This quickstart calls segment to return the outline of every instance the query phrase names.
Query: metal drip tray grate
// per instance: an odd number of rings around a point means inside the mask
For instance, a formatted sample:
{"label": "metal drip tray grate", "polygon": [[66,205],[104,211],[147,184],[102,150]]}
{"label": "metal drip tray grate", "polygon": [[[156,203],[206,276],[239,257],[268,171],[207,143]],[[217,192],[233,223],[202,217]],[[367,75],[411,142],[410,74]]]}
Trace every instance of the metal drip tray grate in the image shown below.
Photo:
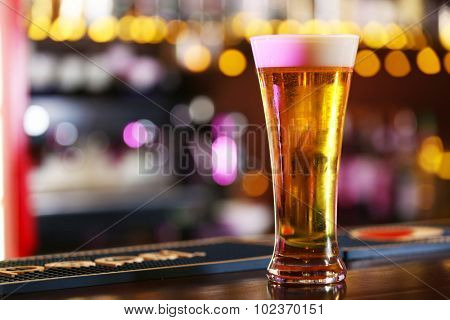
{"label": "metal drip tray grate", "polygon": [[[272,245],[239,241],[223,238],[217,239],[198,240],[174,243],[138,246],[101,250],[85,251],[72,254],[60,254],[30,257],[20,259],[0,261],[0,295],[8,294],[98,285],[136,281],[148,279],[158,279],[193,275],[263,269],[267,267],[272,251]],[[46,268],[42,271],[38,271],[13,274],[3,268],[23,266],[33,266],[44,267],[47,263],[66,261],[94,261],[100,258],[126,256],[138,256],[144,253],[157,253],[161,250],[174,250],[184,253],[199,253],[190,257],[182,256],[173,256],[167,260],[159,260],[157,255],[155,259],[114,266],[101,265],[97,263],[93,266],[65,268],[60,267],[52,268]]]}

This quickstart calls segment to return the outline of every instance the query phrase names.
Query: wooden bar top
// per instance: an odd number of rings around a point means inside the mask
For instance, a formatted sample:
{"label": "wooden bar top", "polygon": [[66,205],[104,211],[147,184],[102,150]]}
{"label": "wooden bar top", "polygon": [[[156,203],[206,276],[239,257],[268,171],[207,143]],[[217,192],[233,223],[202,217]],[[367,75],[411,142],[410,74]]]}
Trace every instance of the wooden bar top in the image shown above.
{"label": "wooden bar top", "polygon": [[321,286],[282,287],[270,285],[266,279],[264,270],[218,274],[159,280],[153,280],[129,283],[82,288],[59,290],[27,294],[17,294],[7,298],[12,299],[448,299],[450,295],[450,252],[443,252],[438,254],[428,254],[398,259],[368,260],[350,263],[346,282],[339,285]]}

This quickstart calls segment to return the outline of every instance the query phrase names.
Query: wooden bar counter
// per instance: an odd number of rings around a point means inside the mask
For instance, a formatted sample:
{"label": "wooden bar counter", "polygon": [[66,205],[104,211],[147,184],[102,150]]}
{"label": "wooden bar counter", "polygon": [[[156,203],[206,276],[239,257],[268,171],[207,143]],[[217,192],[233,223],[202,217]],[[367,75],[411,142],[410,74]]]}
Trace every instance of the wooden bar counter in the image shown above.
{"label": "wooden bar counter", "polygon": [[425,254],[400,258],[388,258],[356,261],[348,264],[349,271],[346,281],[339,285],[319,286],[282,287],[269,285],[266,279],[264,270],[237,272],[207,275],[203,275],[157,280],[149,280],[119,284],[39,292],[25,294],[14,294],[7,297],[9,299],[447,299],[450,295],[450,252],[445,252]]}

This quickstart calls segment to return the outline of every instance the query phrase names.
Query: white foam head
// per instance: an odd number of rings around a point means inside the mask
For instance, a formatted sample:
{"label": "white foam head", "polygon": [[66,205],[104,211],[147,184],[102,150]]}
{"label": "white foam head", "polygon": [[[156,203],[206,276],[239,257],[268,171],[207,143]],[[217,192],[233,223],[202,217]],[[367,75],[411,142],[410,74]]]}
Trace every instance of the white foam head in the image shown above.
{"label": "white foam head", "polygon": [[257,68],[270,67],[353,67],[360,38],[356,35],[345,35],[277,35],[257,36],[250,39],[255,62]]}

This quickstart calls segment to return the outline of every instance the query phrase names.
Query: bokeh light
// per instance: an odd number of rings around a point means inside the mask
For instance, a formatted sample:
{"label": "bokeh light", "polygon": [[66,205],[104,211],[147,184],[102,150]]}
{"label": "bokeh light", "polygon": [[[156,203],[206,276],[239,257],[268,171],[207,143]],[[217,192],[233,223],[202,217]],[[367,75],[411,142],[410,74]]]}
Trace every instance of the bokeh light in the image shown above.
{"label": "bokeh light", "polygon": [[223,25],[219,22],[211,21],[207,21],[201,25],[200,32],[200,38],[201,42],[210,48],[214,49],[218,49],[222,48],[224,41],[224,29]]}
{"label": "bokeh light", "polygon": [[58,124],[55,131],[55,141],[60,145],[65,146],[69,146],[75,143],[78,137],[78,130],[75,125],[69,122],[63,122],[59,124]]}
{"label": "bokeh light", "polygon": [[148,42],[154,44],[162,42],[165,38],[167,34],[167,22],[162,18],[158,16],[154,16],[150,18],[153,20],[153,21],[155,29],[153,36]]}
{"label": "bokeh light", "polygon": [[232,18],[231,23],[231,30],[233,31],[234,35],[240,38],[241,38],[245,37],[246,33],[246,27],[248,23],[252,18],[252,14],[248,12],[239,12]]}
{"label": "bokeh light", "polygon": [[131,148],[138,148],[140,147],[147,142],[148,135],[147,131],[145,127],[142,123],[138,122],[132,122],[128,124],[127,124],[123,131],[123,139],[126,145]]}
{"label": "bokeh light", "polygon": [[49,31],[50,33],[51,20],[49,16],[41,15],[42,16],[34,17],[32,20],[29,26],[28,31],[28,37],[32,40],[36,41],[40,41],[44,40],[48,37]]}
{"label": "bokeh light", "polygon": [[133,38],[131,34],[131,26],[133,22],[134,18],[134,16],[130,15],[126,15],[122,17],[121,17],[118,23],[117,28],[117,37],[123,41],[129,41],[133,40]]}
{"label": "bokeh light", "polygon": [[166,41],[171,44],[176,44],[178,37],[184,32],[188,29],[188,27],[187,23],[181,20],[172,20],[168,22],[167,26]]}
{"label": "bokeh light", "polygon": [[216,115],[212,121],[212,131],[214,137],[225,136],[230,137],[235,139],[240,137],[246,129],[248,124],[248,119],[243,113],[239,112],[232,112],[230,113],[220,113]]}
{"label": "bokeh light", "polygon": [[420,70],[424,73],[430,75],[439,73],[441,69],[440,61],[435,51],[430,47],[426,47],[419,52],[417,56],[417,64]]}
{"label": "bokeh light", "polygon": [[195,44],[188,47],[184,53],[183,58],[184,65],[189,71],[199,73],[197,72],[202,72],[206,70],[209,66],[211,62],[211,54],[208,48],[199,44]]}
{"label": "bokeh light", "polygon": [[365,77],[371,77],[377,74],[380,69],[381,65],[380,61],[377,55],[374,51],[370,50],[362,50],[357,53],[354,69],[360,76]]}
{"label": "bokeh light", "polygon": [[330,33],[329,25],[326,22],[319,19],[312,19],[307,21],[302,25],[300,29],[300,33],[305,34],[325,34]]}
{"label": "bokeh light", "polygon": [[421,145],[418,155],[418,163],[421,168],[426,172],[431,173],[436,173],[440,167],[442,159],[443,151],[443,144],[441,139],[437,136],[431,136],[424,139]]}
{"label": "bokeh light", "polygon": [[158,83],[162,76],[162,68],[158,60],[150,57],[140,57],[142,58],[135,59],[132,64],[127,73],[127,78],[131,85],[139,89],[149,89],[153,87]]}
{"label": "bokeh light", "polygon": [[387,38],[386,47],[390,49],[403,49],[407,44],[407,38],[405,33],[400,26],[394,23],[389,23],[386,27]]}
{"label": "bokeh light", "polygon": [[377,49],[385,46],[388,40],[388,35],[384,26],[378,22],[372,21],[365,25],[363,29],[363,41],[366,46]]}
{"label": "bokeh light", "polygon": [[401,51],[391,51],[386,57],[384,63],[386,71],[393,77],[403,77],[410,73],[411,69],[410,63],[406,55]]}
{"label": "bokeh light", "polygon": [[301,28],[301,24],[299,21],[291,19],[287,19],[289,20],[285,20],[280,23],[277,28],[277,33],[280,34],[296,34],[300,33]]}
{"label": "bokeh light", "polygon": [[109,72],[107,59],[106,54],[99,54],[90,57],[90,61],[86,61],[84,65],[85,87],[87,91],[94,92],[100,92],[106,90],[109,86],[113,78]]}
{"label": "bokeh light", "polygon": [[46,109],[41,106],[37,105],[30,105],[25,112],[23,120],[23,125],[25,133],[30,136],[39,136],[45,133],[49,129],[50,119],[49,114]]}
{"label": "bokeh light", "polygon": [[57,41],[64,41],[68,40],[75,31],[76,27],[76,20],[68,18],[63,16],[58,16],[53,22],[50,28],[50,30],[49,35],[52,40]]}
{"label": "bokeh light", "polygon": [[445,5],[443,5],[439,8],[438,19],[438,29],[439,37],[441,44],[446,50],[450,50],[450,7]]}
{"label": "bokeh light", "polygon": [[205,96],[196,96],[191,102],[189,106],[189,111],[190,117],[192,121],[199,124],[208,122],[212,118],[214,114],[215,109],[213,101],[209,97]]}
{"label": "bokeh light", "polygon": [[141,119],[137,121],[137,122],[143,125],[147,133],[147,135],[145,143],[148,144],[154,143],[158,137],[159,131],[158,127],[150,120],[146,119]]}
{"label": "bokeh light", "polygon": [[444,26],[439,29],[439,38],[442,45],[445,49],[450,50],[450,22],[449,24]]}
{"label": "bokeh light", "polygon": [[239,112],[232,112],[226,115],[225,114],[225,118],[224,122],[227,123],[232,123],[236,128],[232,135],[233,138],[238,138],[243,135],[243,134],[247,128],[248,124],[248,120],[246,116],[243,113]]}
{"label": "bokeh light", "polygon": [[251,37],[261,35],[268,35],[273,33],[272,25],[271,25],[269,21],[264,20],[260,19],[251,19],[245,28],[245,36],[248,40]]}
{"label": "bokeh light", "polygon": [[246,59],[243,53],[238,50],[234,49],[228,49],[221,54],[219,58],[219,68],[223,74],[228,75],[226,76],[234,77],[239,75],[245,70],[247,63]]}
{"label": "bokeh light", "polygon": [[34,90],[44,90],[51,86],[55,80],[57,67],[57,62],[54,56],[49,54],[39,53],[35,53],[31,55],[29,67],[29,73],[30,81],[31,85]]}
{"label": "bokeh light", "polygon": [[179,104],[174,106],[170,112],[170,119],[171,123],[175,126],[185,126],[189,125],[192,121],[190,114],[189,108],[190,107],[184,104]]}
{"label": "bokeh light", "polygon": [[74,91],[82,88],[85,82],[85,76],[83,68],[85,62],[80,56],[73,54],[69,54],[60,60],[59,64],[59,68],[55,69],[57,70],[58,85],[63,91],[68,92]]}
{"label": "bokeh light", "polygon": [[450,180],[450,152],[445,152],[443,153],[442,154],[441,161],[437,174],[441,179]]}
{"label": "bokeh light", "polygon": [[68,39],[70,41],[77,41],[81,39],[85,36],[87,27],[86,24],[85,20],[81,18],[79,18],[74,21],[74,27]]}
{"label": "bokeh light", "polygon": [[242,188],[245,193],[249,196],[254,197],[258,197],[264,194],[268,190],[269,184],[269,179],[262,172],[258,171],[252,171],[245,174],[242,178]]}
{"label": "bokeh light", "polygon": [[222,202],[219,207],[218,218],[220,225],[227,226],[228,230],[232,230],[233,235],[259,235],[266,232],[271,226],[273,222],[273,214],[271,209],[264,203],[259,203],[255,201],[251,201],[238,199],[233,199]]}
{"label": "bokeh light", "polygon": [[65,23],[60,25],[70,30],[70,33],[67,38],[61,40],[77,41],[84,37],[86,30],[86,24],[83,15],[83,8],[84,4],[83,1],[75,0],[61,0],[59,4],[59,19]]}
{"label": "bokeh light", "polygon": [[110,16],[104,16],[106,17],[101,17],[92,22],[88,29],[88,34],[91,39],[95,42],[102,43],[111,41],[115,39],[117,35],[117,28],[118,22],[116,17]]}
{"label": "bokeh light", "polygon": [[135,42],[143,44],[146,43],[150,43],[154,38],[157,32],[157,28],[155,20],[150,17],[146,16],[138,16],[133,19],[130,26],[130,33],[132,38]]}
{"label": "bokeh light", "polygon": [[340,24],[340,33],[347,34],[354,34],[360,36],[360,41],[362,41],[362,31],[359,25],[356,23],[352,21],[341,21]]}
{"label": "bokeh light", "polygon": [[236,130],[237,129],[233,118],[228,116],[229,114],[224,113],[220,113],[216,115],[212,121],[212,132],[214,137],[218,137],[223,136],[233,137]]}
{"label": "bokeh light", "polygon": [[130,70],[133,66],[137,59],[131,46],[124,44],[118,43],[110,46],[106,52],[106,61],[108,61],[108,70],[114,74],[120,76],[125,76]]}
{"label": "bokeh light", "polygon": [[236,180],[237,174],[237,148],[236,144],[234,140],[226,136],[220,136],[213,142],[212,147],[212,175],[213,179],[216,183],[220,185],[225,186],[232,184]]}
{"label": "bokeh light", "polygon": [[428,46],[428,41],[423,31],[419,26],[416,26],[406,29],[405,30],[408,42],[407,44],[407,48],[411,49],[420,50]]}

